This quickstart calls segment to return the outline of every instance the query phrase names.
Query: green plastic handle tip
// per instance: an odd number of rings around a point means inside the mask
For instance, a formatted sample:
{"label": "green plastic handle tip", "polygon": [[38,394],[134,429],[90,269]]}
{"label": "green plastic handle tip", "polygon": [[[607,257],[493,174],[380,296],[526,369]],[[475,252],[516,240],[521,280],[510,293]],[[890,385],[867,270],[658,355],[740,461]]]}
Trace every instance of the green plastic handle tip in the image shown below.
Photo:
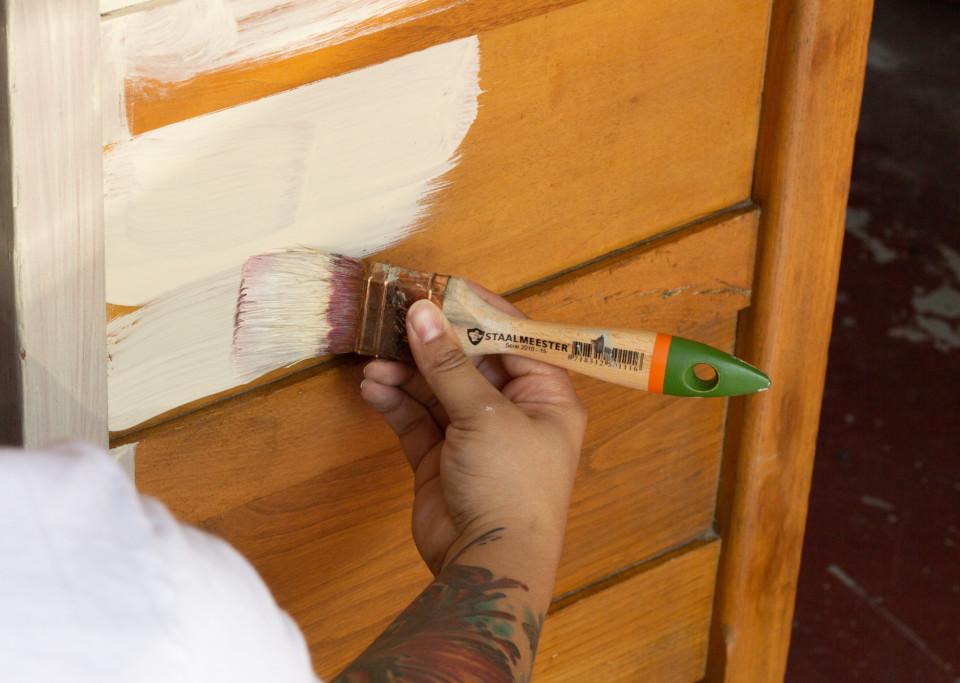
{"label": "green plastic handle tip", "polygon": [[769,377],[759,370],[723,351],[697,342],[674,336],[670,342],[663,382],[663,394],[688,397],[722,397],[749,394],[766,390],[772,385]]}

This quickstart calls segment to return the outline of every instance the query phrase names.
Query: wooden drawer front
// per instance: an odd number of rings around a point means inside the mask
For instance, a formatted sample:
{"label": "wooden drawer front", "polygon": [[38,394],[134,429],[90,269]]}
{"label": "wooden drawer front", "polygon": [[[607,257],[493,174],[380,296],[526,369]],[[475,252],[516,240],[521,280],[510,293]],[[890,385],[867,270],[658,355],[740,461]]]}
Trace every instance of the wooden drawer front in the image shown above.
{"label": "wooden drawer front", "polygon": [[[284,607],[294,615],[305,630],[317,661],[338,667],[357,654],[429,578],[408,536],[411,478],[391,432],[357,397],[363,359],[347,356],[142,432],[136,452],[137,481],[142,489],[168,503],[183,520],[199,523],[235,544],[255,564]],[[590,417],[557,586],[557,595],[570,594],[667,550],[711,533],[726,404],[723,400],[678,399],[632,391],[576,376],[576,386]],[[522,309],[544,319],[616,319],[623,325],[679,333],[723,348],[732,349],[738,311],[748,305],[758,212],[746,209],[634,248],[519,293],[513,298]]]}
{"label": "wooden drawer front", "polygon": [[719,541],[714,540],[704,543],[695,543],[667,556],[645,564],[617,583],[551,613],[545,625],[535,664],[534,679],[539,682],[607,681],[611,682],[652,681],[659,683],[689,683],[702,680],[706,663],[707,635],[711,615]]}
{"label": "wooden drawer front", "polygon": [[[380,111],[409,113],[403,89],[387,92],[395,71],[411,79],[410,92],[419,92],[415,72],[385,59],[404,53],[363,35],[343,39],[366,55],[371,67],[132,136],[122,118],[106,151],[108,301],[114,305],[109,331],[111,430],[118,434],[165,415],[180,414],[240,386],[229,361],[231,325],[239,266],[246,255],[306,242],[328,250],[377,251],[380,258],[406,266],[467,275],[497,291],[511,291],[749,198],[769,4],[766,0],[695,1],[683,3],[589,0],[543,12],[562,3],[453,3],[434,17],[439,22],[470,5],[476,14],[458,14],[457,31],[430,33],[437,42],[456,37],[464,43],[446,43],[399,58],[432,70],[433,60],[457,59],[448,96],[464,98],[453,110],[459,121],[446,140],[442,115],[436,126],[416,127],[417,116],[408,115],[396,135],[425,135],[411,150],[437,145],[440,156],[402,162],[409,151],[382,126],[373,131],[356,120]],[[404,195],[412,185],[347,185],[373,213],[359,218],[354,209],[328,208],[345,197],[315,202],[315,194],[350,173],[324,166],[329,144],[341,164],[368,157],[371,177],[378,161],[365,146],[371,139],[391,150],[390,164],[413,171],[423,192]],[[104,56],[116,80],[105,83],[106,111],[134,111],[135,119],[163,98],[141,92],[142,79],[121,52],[110,46]],[[166,10],[163,5],[104,20],[105,44],[133,46],[151,40],[149,16]],[[214,92],[231,92],[253,75],[242,69],[224,69]],[[118,110],[120,92],[138,100]],[[188,259],[197,273],[180,281]],[[471,77],[476,94],[462,90]],[[475,39],[463,26],[481,31]]]}

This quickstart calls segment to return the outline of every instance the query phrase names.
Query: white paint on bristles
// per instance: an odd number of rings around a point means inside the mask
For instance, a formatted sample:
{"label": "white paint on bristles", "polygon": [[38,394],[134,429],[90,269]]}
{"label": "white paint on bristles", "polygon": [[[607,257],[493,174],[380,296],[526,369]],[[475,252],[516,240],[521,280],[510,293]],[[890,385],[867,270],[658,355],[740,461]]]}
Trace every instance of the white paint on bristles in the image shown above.
{"label": "white paint on bristles", "polygon": [[124,430],[183,404],[243,384],[231,365],[231,343],[242,264],[251,255],[299,245],[361,257],[406,237],[428,209],[431,195],[444,186],[442,176],[457,163],[457,150],[475,118],[479,93],[479,42],[474,36],[219,112],[177,123],[113,145],[105,151],[107,298],[109,303],[144,307],[115,319],[108,325],[110,429]]}

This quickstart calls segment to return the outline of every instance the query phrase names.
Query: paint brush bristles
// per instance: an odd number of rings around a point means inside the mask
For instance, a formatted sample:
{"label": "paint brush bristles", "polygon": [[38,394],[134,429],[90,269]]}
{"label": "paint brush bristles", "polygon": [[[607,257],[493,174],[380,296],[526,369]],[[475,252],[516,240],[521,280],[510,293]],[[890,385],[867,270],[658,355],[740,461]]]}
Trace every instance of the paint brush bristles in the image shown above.
{"label": "paint brush bristles", "polygon": [[252,257],[244,264],[234,336],[234,366],[241,378],[247,381],[272,370],[317,356],[350,352],[354,349],[357,331],[357,321],[365,263],[351,258],[304,248]]}

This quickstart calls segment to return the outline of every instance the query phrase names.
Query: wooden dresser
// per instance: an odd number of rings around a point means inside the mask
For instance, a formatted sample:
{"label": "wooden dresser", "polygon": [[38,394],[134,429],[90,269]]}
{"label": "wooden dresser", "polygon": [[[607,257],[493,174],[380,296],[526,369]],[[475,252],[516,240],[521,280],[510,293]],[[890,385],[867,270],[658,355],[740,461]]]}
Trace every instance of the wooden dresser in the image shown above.
{"label": "wooden dresser", "polygon": [[[32,445],[67,435],[107,443],[135,466],[136,483],[187,521],[221,535],[247,556],[306,634],[319,675],[329,679],[356,655],[431,580],[410,539],[411,474],[391,432],[358,397],[363,358],[347,356],[307,363],[243,386],[211,367],[224,358],[219,346],[194,367],[188,333],[225,309],[196,307],[195,282],[236,267],[239,253],[268,244],[260,234],[214,232],[204,243],[202,211],[238,208],[236,221],[276,221],[273,247],[303,243],[375,255],[378,260],[469,277],[503,293],[534,318],[672,332],[734,352],[771,375],[773,387],[761,395],[727,400],[670,398],[574,378],[590,418],[556,591],[535,664],[537,681],[777,681],[786,662],[871,12],[870,0],[689,0],[371,0],[320,16],[325,0],[169,2],[5,0],[4,160],[0,252],[2,439]],[[152,276],[121,250],[154,250],[167,275]],[[128,273],[144,286],[124,301],[110,300]],[[179,260],[185,249],[210,254],[196,261]],[[411,180],[387,175],[385,169],[410,169]],[[333,198],[315,199],[324,188],[339,188]],[[315,153],[300,172],[289,164]]]}

